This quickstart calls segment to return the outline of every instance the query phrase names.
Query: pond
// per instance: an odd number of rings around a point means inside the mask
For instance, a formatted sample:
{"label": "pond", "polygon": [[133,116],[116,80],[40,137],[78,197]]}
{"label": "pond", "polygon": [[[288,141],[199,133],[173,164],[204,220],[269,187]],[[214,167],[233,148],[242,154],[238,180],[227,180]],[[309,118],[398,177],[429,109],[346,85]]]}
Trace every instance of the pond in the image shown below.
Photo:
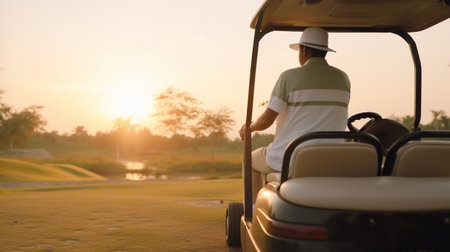
{"label": "pond", "polygon": [[[153,175],[144,175],[141,171],[145,168],[145,164],[143,162],[133,161],[122,161],[122,162],[129,171],[129,172],[125,174],[125,179],[129,180],[133,180],[135,181],[142,180],[155,179],[157,178]],[[161,178],[159,179],[167,179],[167,176],[163,175],[159,177]]]}
{"label": "pond", "polygon": [[[125,175],[125,179],[128,180],[138,181],[145,180],[165,180],[170,178],[167,175],[163,174],[157,177],[154,175],[146,175],[141,172],[145,168],[145,164],[143,162],[135,161],[122,161],[122,162],[129,171]],[[193,180],[197,180],[202,178],[199,176],[190,176],[188,177],[183,177],[184,179]],[[156,169],[158,168],[153,168]]]}

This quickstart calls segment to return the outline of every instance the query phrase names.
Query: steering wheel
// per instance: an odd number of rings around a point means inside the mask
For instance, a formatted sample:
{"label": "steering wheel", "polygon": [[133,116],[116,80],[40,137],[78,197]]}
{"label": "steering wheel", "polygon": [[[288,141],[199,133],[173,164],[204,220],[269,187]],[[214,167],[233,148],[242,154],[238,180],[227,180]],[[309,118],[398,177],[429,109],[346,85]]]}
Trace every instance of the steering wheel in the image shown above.
{"label": "steering wheel", "polygon": [[[373,112],[363,112],[354,115],[348,118],[347,123],[347,127],[349,128],[350,132],[354,132],[363,131],[370,125],[375,121],[383,118],[378,114]],[[370,118],[370,120],[364,125],[359,129],[357,129],[354,125],[353,127],[353,122],[357,120],[364,119],[366,118]]]}

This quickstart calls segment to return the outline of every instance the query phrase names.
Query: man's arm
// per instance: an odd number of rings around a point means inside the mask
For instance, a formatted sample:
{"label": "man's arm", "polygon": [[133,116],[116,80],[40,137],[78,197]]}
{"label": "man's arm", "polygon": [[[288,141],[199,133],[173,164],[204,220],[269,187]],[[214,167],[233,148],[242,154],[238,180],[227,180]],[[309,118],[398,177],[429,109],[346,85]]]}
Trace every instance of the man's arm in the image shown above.
{"label": "man's arm", "polygon": [[[269,108],[267,108],[258,118],[257,120],[251,123],[250,128],[250,132],[259,131],[265,130],[271,126],[279,114],[273,110]],[[245,123],[241,128],[239,132],[241,139],[244,140],[245,127]]]}

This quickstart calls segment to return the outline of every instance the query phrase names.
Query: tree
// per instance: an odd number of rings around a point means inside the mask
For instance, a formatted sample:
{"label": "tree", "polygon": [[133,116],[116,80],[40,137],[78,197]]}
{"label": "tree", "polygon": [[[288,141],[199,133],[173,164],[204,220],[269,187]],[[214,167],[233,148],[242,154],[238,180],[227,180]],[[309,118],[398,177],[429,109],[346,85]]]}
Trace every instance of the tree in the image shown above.
{"label": "tree", "polygon": [[11,108],[4,103],[2,101],[2,95],[4,94],[4,90],[1,90],[0,88],[0,125],[1,127],[1,123],[10,115],[11,109]]}
{"label": "tree", "polygon": [[431,112],[433,116],[433,118],[430,124],[428,125],[427,125],[429,129],[437,130],[450,129],[450,119],[443,110],[439,110],[439,111],[432,110]]}
{"label": "tree", "polygon": [[71,139],[72,138],[77,141],[86,141],[89,137],[89,135],[87,131],[84,126],[76,126],[73,131],[75,132],[71,135]]}
{"label": "tree", "polygon": [[414,126],[414,122],[415,118],[413,116],[409,115],[402,117],[400,121],[404,122],[403,123],[410,131],[413,130]]}
{"label": "tree", "polygon": [[207,134],[216,133],[224,135],[231,130],[235,122],[232,118],[231,115],[232,112],[226,107],[220,107],[218,110],[214,111],[207,110],[203,111],[203,114],[198,124],[198,127],[194,127],[197,132],[199,129]]}
{"label": "tree", "polygon": [[49,140],[50,142],[55,143],[59,137],[59,135],[58,131],[54,130],[50,132],[43,132],[41,136],[45,139]]}
{"label": "tree", "polygon": [[232,112],[226,107],[222,107],[215,111],[208,111],[210,110],[203,111],[203,114],[197,125],[192,128],[191,131],[195,132],[197,135],[202,133],[210,138],[211,142],[212,150],[212,159],[214,156],[214,149],[222,143],[227,142],[226,133],[230,131],[235,122],[232,118],[231,115]]}
{"label": "tree", "polygon": [[174,136],[178,134],[185,133],[190,129],[192,124],[198,117],[201,111],[199,107],[200,101],[195,98],[192,94],[186,91],[181,91],[171,87],[170,87],[161,93],[154,96],[154,99],[156,111],[153,116],[157,117],[160,127],[166,132]]}
{"label": "tree", "polygon": [[261,133],[256,132],[253,136],[252,139],[252,149],[254,150],[261,147],[266,146],[268,146],[274,140],[274,136],[273,134],[269,134]]}
{"label": "tree", "polygon": [[2,123],[0,127],[0,138],[3,143],[8,143],[10,149],[23,145],[33,134],[36,131],[42,128],[46,123],[42,116],[40,115],[39,111],[43,107],[35,105],[29,107],[25,109],[20,112],[15,112],[9,113],[8,117],[2,119]]}
{"label": "tree", "polygon": [[133,124],[131,123],[132,117],[125,118],[119,117],[121,118],[117,118],[113,121],[114,127],[114,129],[113,136],[116,147],[116,159],[120,159],[121,154],[121,150],[123,152],[127,147],[127,143],[129,143],[136,130],[139,125],[137,124]]}
{"label": "tree", "polygon": [[[432,110],[431,112],[433,116],[433,118],[431,122],[427,124],[420,124],[419,127],[420,128],[424,130],[449,130],[450,128],[450,119],[443,110]],[[408,129],[412,130],[413,128],[414,121],[414,117],[410,115],[407,115],[401,118],[396,117],[392,117],[393,120],[396,120],[404,124]]]}

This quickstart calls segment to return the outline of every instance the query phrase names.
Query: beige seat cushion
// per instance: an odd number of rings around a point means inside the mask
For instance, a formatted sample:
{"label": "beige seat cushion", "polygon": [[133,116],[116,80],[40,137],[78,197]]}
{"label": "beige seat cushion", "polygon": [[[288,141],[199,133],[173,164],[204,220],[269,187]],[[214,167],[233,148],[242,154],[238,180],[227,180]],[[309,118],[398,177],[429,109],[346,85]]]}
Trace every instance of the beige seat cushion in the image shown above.
{"label": "beige seat cushion", "polygon": [[331,177],[335,176],[354,177],[377,176],[378,162],[378,156],[375,148],[369,144],[357,142],[331,142],[326,143],[318,143],[301,146],[296,151],[293,158],[290,171],[290,178],[305,177],[309,177],[326,176]]}
{"label": "beige seat cushion", "polygon": [[389,177],[377,176],[379,177],[363,177],[359,178],[351,177],[311,177],[299,178],[288,180],[281,185],[280,190],[281,196],[288,201],[303,206],[329,209],[333,209],[369,211],[417,211],[440,210],[450,210],[450,178],[437,178]]}
{"label": "beige seat cushion", "polygon": [[419,177],[450,177],[450,141],[415,141],[413,142],[409,142],[398,150],[396,160],[393,167],[392,174],[396,176]]}

